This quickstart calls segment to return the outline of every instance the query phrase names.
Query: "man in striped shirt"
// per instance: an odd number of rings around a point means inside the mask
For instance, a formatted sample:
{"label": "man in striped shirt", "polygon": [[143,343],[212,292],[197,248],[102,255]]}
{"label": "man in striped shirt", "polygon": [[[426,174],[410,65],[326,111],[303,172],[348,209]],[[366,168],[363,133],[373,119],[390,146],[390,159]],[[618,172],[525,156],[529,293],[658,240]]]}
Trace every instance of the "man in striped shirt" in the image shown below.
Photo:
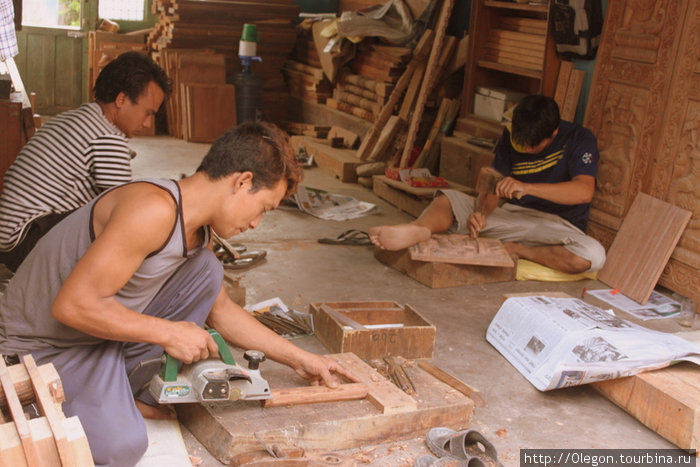
{"label": "man in striped shirt", "polygon": [[165,98],[170,92],[170,82],[164,71],[148,57],[138,52],[127,52],[112,61],[102,70],[95,83],[95,101],[58,115],[44,124],[23,148],[5,175],[3,192],[0,198],[0,261],[14,272],[42,235],[65,216],[88,202],[104,190],[131,180],[131,163],[132,153],[127,144],[129,138],[140,129],[154,124],[154,116]]}

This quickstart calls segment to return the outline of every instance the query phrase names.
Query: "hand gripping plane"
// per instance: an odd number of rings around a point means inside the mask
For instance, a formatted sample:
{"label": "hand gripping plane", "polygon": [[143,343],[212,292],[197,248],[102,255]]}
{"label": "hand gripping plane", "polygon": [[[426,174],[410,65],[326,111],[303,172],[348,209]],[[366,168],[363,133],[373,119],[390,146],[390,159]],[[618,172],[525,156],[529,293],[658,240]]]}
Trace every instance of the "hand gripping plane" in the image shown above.
{"label": "hand gripping plane", "polygon": [[203,402],[215,402],[245,400],[259,400],[271,398],[269,383],[260,375],[259,364],[266,358],[262,352],[250,349],[243,354],[248,363],[247,369],[237,365],[223,338],[215,329],[208,330],[219,347],[219,358],[203,360],[183,366],[178,373],[178,360],[166,354],[159,373],[155,374],[149,384],[149,391],[160,404]]}

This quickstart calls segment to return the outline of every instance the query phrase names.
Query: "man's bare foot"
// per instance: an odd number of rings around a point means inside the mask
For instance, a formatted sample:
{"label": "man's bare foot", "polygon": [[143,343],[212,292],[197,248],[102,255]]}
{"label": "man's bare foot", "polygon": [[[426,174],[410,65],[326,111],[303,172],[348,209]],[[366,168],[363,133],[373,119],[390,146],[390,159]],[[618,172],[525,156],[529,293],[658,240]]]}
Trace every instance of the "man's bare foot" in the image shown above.
{"label": "man's bare foot", "polygon": [[390,226],[377,226],[369,229],[370,239],[373,244],[383,249],[394,251],[404,249],[422,241],[428,240],[431,236],[431,231],[426,227],[414,224],[401,224]]}
{"label": "man's bare foot", "polygon": [[157,407],[146,404],[139,400],[135,400],[136,406],[137,408],[144,418],[153,419],[165,420],[172,419],[176,419],[175,413],[167,406],[159,406]]}

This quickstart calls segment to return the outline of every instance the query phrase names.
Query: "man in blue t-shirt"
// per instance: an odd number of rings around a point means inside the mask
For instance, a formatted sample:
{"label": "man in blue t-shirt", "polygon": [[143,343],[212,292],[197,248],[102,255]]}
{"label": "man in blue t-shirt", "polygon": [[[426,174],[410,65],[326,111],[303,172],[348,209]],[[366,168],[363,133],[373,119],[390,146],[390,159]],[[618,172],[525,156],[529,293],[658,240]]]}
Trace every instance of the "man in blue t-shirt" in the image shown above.
{"label": "man in blue t-shirt", "polygon": [[[388,250],[399,250],[429,238],[434,233],[451,232],[500,239],[511,254],[569,274],[601,270],[605,260],[605,251],[601,244],[584,233],[588,219],[590,203],[593,196],[599,156],[595,138],[590,131],[577,124],[561,121],[557,104],[553,99],[539,95],[529,95],[522,99],[513,112],[512,126],[505,129],[496,147],[493,165],[504,177],[496,186],[496,195],[487,195],[482,212],[475,212],[475,198],[454,190],[441,190],[419,218],[411,223],[392,226],[378,226],[370,229],[370,238],[375,245]],[[497,206],[501,197],[509,201],[501,207]]]}

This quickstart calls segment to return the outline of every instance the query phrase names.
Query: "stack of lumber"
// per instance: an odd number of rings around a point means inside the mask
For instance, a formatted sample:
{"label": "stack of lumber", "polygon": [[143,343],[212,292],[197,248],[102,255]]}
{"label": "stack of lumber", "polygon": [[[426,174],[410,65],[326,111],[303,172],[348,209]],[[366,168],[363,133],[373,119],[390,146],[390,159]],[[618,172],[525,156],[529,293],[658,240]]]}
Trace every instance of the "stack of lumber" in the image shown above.
{"label": "stack of lumber", "polygon": [[236,124],[235,99],[235,91],[233,86],[226,83],[226,56],[207,49],[163,49],[160,56],[163,67],[172,81],[173,91],[166,103],[166,111],[169,134],[188,141],[203,142],[212,142],[225,131]]}
{"label": "stack of lumber", "polygon": [[287,60],[284,65],[283,72],[289,91],[290,95],[303,100],[320,104],[325,104],[327,99],[332,96],[333,86],[325,76],[321,68],[312,66],[295,60]]}
{"label": "stack of lumber", "polygon": [[299,135],[308,136],[320,139],[326,139],[331,128],[330,126],[299,122],[285,122],[287,123],[283,126],[290,135]]}
{"label": "stack of lumber", "polygon": [[[94,466],[88,442],[79,419],[75,417],[66,418],[61,409],[61,403],[66,399],[58,374],[52,364],[37,366],[31,355],[24,356],[21,363],[7,367],[1,354],[0,357],[0,466],[37,466],[44,465],[72,467]],[[40,416],[28,420],[22,407],[30,404],[36,404]]]}
{"label": "stack of lumber", "polygon": [[295,42],[296,34],[294,23],[299,13],[299,8],[293,0],[251,1],[211,0],[153,0],[152,9],[159,19],[147,38],[148,49],[159,64],[164,50],[169,48],[188,49],[206,48],[225,55],[226,76],[230,78],[235,73],[241,71],[238,55],[238,46],[244,23],[255,24],[259,35],[257,52],[263,62],[253,64],[253,72],[263,79],[263,109],[266,119],[275,120],[286,107],[279,102],[285,102],[287,94],[281,70]]}
{"label": "stack of lumber", "polygon": [[378,44],[362,45],[355,58],[348,64],[351,72],[347,72],[342,75],[333,92],[333,98],[327,101],[328,106],[372,122],[374,122],[386,103],[394,85],[399,79],[412,55],[412,49]]}
{"label": "stack of lumber", "polygon": [[485,56],[486,60],[506,65],[516,66],[537,71],[543,71],[543,61],[545,54],[545,49],[547,25],[546,20],[520,17],[502,17],[499,25],[491,30],[486,44],[487,52]]}

